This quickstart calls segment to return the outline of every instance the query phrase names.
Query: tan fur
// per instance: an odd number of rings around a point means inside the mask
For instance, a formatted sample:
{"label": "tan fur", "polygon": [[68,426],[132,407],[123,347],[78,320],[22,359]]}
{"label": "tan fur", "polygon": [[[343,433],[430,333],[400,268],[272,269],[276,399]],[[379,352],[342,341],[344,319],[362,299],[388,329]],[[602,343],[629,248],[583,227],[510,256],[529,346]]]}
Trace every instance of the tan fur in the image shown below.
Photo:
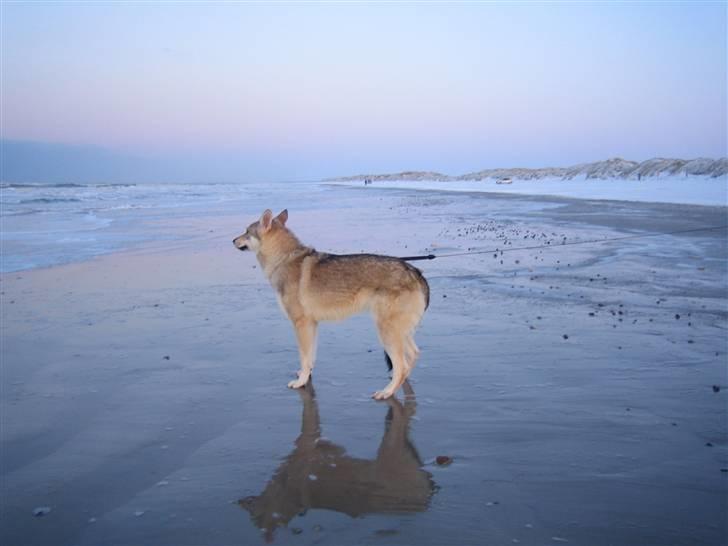
{"label": "tan fur", "polygon": [[318,252],[302,244],[286,226],[288,214],[285,210],[274,219],[271,210],[266,210],[258,221],[250,225],[244,234],[232,241],[239,250],[254,250],[263,270],[277,294],[280,305],[293,324],[298,341],[301,365],[298,378],[287,385],[292,388],[302,388],[309,380],[315,361],[317,323],[321,321],[343,319],[360,312],[369,310],[373,315],[380,340],[392,361],[393,375],[391,382],[382,390],[372,396],[377,399],[390,398],[408,377],[415,365],[419,352],[412,336],[429,302],[429,286],[419,270],[397,258],[367,254],[351,255],[337,255]]}

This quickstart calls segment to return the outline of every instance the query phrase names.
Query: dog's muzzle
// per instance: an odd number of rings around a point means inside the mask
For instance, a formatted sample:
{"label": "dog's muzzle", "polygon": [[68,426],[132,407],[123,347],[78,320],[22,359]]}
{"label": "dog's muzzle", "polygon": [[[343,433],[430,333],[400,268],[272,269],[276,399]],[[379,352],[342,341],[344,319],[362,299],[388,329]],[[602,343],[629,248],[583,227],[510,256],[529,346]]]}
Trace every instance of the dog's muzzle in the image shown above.
{"label": "dog's muzzle", "polygon": [[248,250],[248,246],[246,245],[240,246],[239,248],[235,242],[235,240],[233,240],[233,243],[236,248],[241,251],[245,251]]}

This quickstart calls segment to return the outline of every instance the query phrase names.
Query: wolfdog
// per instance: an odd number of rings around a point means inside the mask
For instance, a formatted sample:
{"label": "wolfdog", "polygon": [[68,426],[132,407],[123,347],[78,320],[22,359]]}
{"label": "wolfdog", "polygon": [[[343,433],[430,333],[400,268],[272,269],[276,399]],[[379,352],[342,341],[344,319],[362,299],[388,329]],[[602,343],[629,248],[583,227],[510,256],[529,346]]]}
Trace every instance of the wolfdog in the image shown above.
{"label": "wolfdog", "polygon": [[420,352],[413,338],[414,332],[429,304],[429,286],[421,271],[402,260],[394,257],[366,254],[339,255],[324,253],[303,245],[286,226],[288,215],[287,209],[274,218],[272,211],[265,210],[258,221],[251,224],[244,233],[232,241],[239,250],[252,250],[275,291],[281,307],[294,326],[299,348],[300,368],[297,379],[288,384],[288,388],[301,388],[308,382],[314,366],[316,349],[316,334],[318,321],[341,320],[366,309],[372,312],[386,358],[392,369],[392,379],[384,389],[373,394],[373,398],[380,400],[391,397],[412,372]]}

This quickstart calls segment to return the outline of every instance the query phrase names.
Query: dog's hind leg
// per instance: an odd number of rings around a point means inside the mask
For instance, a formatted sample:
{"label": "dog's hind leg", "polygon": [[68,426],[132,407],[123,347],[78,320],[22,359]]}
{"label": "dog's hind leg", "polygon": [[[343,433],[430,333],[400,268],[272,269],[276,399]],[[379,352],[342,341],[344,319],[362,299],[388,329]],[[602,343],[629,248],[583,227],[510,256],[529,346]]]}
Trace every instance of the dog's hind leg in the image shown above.
{"label": "dog's hind leg", "polygon": [[413,337],[412,333],[411,333],[405,337],[405,350],[407,359],[408,371],[408,376],[414,368],[420,353],[419,349],[416,344]]}
{"label": "dog's hind leg", "polygon": [[300,370],[298,373],[298,379],[292,381],[288,383],[288,388],[299,388],[305,386],[311,375],[315,362],[317,322],[311,319],[306,318],[302,318],[293,322],[298,342],[300,358]]}
{"label": "dog's hind leg", "polygon": [[386,399],[392,396],[399,388],[406,379],[409,373],[407,361],[405,355],[405,337],[397,326],[398,326],[396,319],[381,320],[378,316],[377,321],[378,334],[386,352],[390,357],[393,367],[392,372],[393,372],[391,381],[383,390],[375,392],[373,398],[380,400]]}

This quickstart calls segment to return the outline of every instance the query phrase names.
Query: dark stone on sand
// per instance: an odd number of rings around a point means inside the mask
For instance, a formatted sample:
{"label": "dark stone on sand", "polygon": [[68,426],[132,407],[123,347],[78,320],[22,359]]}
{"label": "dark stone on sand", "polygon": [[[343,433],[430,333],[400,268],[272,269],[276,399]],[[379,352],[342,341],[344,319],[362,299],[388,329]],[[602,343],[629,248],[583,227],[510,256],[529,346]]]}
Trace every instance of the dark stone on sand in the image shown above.
{"label": "dark stone on sand", "polygon": [[707,447],[713,447],[713,444],[710,442],[706,442],[705,445]]}
{"label": "dark stone on sand", "polygon": [[445,294],[442,295],[443,298],[447,298],[447,295]]}
{"label": "dark stone on sand", "polygon": [[448,456],[441,455],[436,457],[436,464],[440,466],[446,466],[452,463],[452,458]]}
{"label": "dark stone on sand", "polygon": [[680,315],[679,314],[675,314],[675,319],[678,320],[680,319]]}
{"label": "dark stone on sand", "polygon": [[713,392],[716,393],[720,392],[721,388],[719,385],[713,385],[712,388]]}
{"label": "dark stone on sand", "polygon": [[596,315],[594,314],[596,313],[592,312],[587,313],[590,315],[588,316],[592,316],[592,317]]}
{"label": "dark stone on sand", "polygon": [[561,337],[566,340],[570,338],[569,337],[567,334],[565,334]]}
{"label": "dark stone on sand", "polygon": [[296,527],[294,527],[290,529],[292,534],[297,535],[299,535],[303,533],[303,529]]}
{"label": "dark stone on sand", "polygon": [[688,341],[689,344],[693,344],[694,342],[694,340],[688,340]]}
{"label": "dark stone on sand", "polygon": [[721,467],[720,472],[727,473],[728,473],[728,468],[722,468]]}
{"label": "dark stone on sand", "polygon": [[162,359],[166,360],[170,360],[171,357],[168,355],[166,355],[162,357],[164,358]]}

